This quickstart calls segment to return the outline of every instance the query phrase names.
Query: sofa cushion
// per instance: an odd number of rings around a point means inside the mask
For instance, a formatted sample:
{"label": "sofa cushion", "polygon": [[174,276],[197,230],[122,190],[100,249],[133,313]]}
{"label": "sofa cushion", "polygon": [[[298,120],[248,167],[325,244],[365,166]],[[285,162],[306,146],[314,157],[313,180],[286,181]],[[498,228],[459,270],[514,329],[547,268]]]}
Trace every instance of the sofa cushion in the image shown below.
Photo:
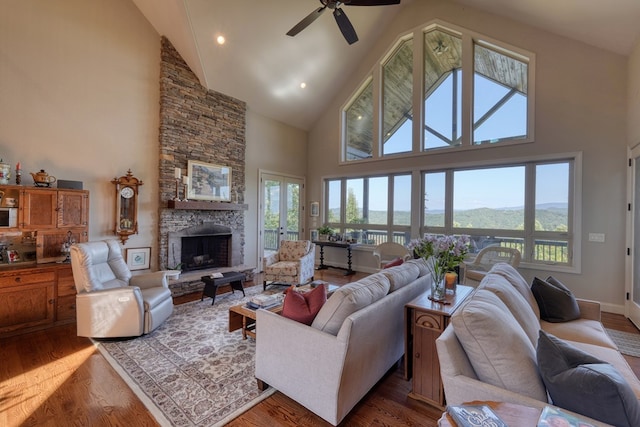
{"label": "sofa cushion", "polygon": [[418,277],[422,277],[428,274],[429,270],[425,259],[423,258],[415,258],[417,259],[412,259],[405,261],[405,264],[411,264],[416,265],[419,269],[419,273]]}
{"label": "sofa cushion", "polygon": [[389,292],[392,292],[405,286],[418,278],[419,272],[419,268],[413,264],[404,264],[395,267],[382,269],[381,273],[387,277],[390,283],[390,287]]}
{"label": "sofa cushion", "polygon": [[456,335],[466,353],[479,380],[541,401],[547,402],[547,394],[537,369],[535,347],[509,310],[496,294],[486,289],[479,289],[464,305],[454,312],[451,319]]}
{"label": "sofa cushion", "polygon": [[640,405],[633,391],[619,372],[611,365],[541,330],[536,354],[541,374],[550,396],[555,405],[616,426],[640,426]]}
{"label": "sofa cushion", "polygon": [[535,277],[532,283],[531,288],[540,310],[540,318],[549,322],[555,323],[566,322],[580,318],[580,310],[576,300],[570,290],[560,282],[551,277],[546,281]]}
{"label": "sofa cushion", "polygon": [[304,293],[298,291],[293,286],[287,290],[283,303],[282,315],[286,317],[310,326],[319,311],[327,300],[327,288],[322,285]]}
{"label": "sofa cushion", "polygon": [[390,283],[386,276],[380,273],[377,273],[360,280],[343,286],[336,290],[323,306],[318,313],[311,325],[313,327],[336,336],[340,329],[344,320],[350,315],[358,310],[371,304],[379,300],[389,293]]}
{"label": "sofa cushion", "polygon": [[491,269],[489,273],[497,274],[507,279],[525,299],[527,301],[538,318],[540,318],[540,311],[536,300],[530,288],[530,286],[527,282],[514,267],[506,263],[496,263]]}
{"label": "sofa cushion", "polygon": [[504,277],[497,275],[491,275],[488,279],[481,282],[478,289],[486,289],[496,294],[509,310],[527,335],[531,343],[534,347],[537,345],[539,329],[540,329],[540,321],[527,302],[521,294]]}
{"label": "sofa cushion", "polygon": [[548,322],[544,320],[540,320],[540,326],[542,330],[563,340],[572,341],[576,341],[582,343],[591,344],[612,349],[618,350],[617,346],[606,332],[604,327],[600,321],[581,318],[569,322],[555,323]]}

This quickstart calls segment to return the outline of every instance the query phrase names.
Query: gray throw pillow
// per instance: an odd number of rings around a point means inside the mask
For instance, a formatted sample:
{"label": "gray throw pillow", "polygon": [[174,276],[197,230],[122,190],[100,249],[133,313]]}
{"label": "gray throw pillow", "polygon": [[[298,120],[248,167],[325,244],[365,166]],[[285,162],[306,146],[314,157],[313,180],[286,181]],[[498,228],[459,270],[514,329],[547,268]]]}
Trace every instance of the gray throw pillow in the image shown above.
{"label": "gray throw pillow", "polygon": [[580,318],[580,310],[575,298],[569,289],[559,281],[550,276],[546,281],[535,277],[532,283],[531,290],[538,304],[540,311],[540,318],[546,321],[553,323],[566,322]]}
{"label": "gray throw pillow", "polygon": [[539,336],[537,352],[537,359],[540,372],[545,385],[554,405],[616,426],[627,427],[640,426],[640,405],[632,389],[623,377],[613,366],[586,353],[558,338],[541,330]]}

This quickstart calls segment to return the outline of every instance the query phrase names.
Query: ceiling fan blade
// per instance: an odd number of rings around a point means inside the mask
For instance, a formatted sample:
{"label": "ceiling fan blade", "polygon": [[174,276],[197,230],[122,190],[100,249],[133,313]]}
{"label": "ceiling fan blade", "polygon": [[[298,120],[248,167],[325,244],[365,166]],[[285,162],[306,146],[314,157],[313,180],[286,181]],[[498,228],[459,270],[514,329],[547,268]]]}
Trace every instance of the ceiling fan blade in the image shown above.
{"label": "ceiling fan blade", "polygon": [[292,37],[296,35],[303,30],[318,18],[322,15],[326,8],[326,6],[322,6],[308,15],[292,28],[285,34]]}
{"label": "ceiling fan blade", "polygon": [[353,6],[383,6],[388,5],[399,4],[401,0],[345,0],[341,1],[344,5]]}
{"label": "ceiling fan blade", "polygon": [[335,8],[333,14],[338,25],[343,35],[346,40],[350,45],[358,41],[358,38],[354,28],[345,13],[339,8]]}

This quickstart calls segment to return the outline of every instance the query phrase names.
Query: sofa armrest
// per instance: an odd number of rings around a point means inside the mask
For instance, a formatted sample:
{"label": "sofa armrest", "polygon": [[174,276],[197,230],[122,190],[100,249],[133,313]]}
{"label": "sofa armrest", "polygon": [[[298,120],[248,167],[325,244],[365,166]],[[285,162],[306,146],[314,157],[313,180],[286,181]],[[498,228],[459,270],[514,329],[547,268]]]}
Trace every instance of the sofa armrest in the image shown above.
{"label": "sofa armrest", "polygon": [[144,312],[142,295],[139,288],[130,286],[96,291],[88,293],[82,292],[76,295],[77,335],[89,337],[119,337],[138,336],[143,334]]}
{"label": "sofa armrest", "polygon": [[337,399],[347,347],[347,343],[332,335],[266,310],[257,310],[256,315],[256,343],[255,374],[256,378],[270,385],[327,420],[335,419],[337,411]]}
{"label": "sofa armrest", "polygon": [[279,261],[279,255],[277,252],[268,255],[263,258],[263,271],[269,266]]}
{"label": "sofa armrest", "polygon": [[130,278],[129,285],[132,286],[136,286],[142,289],[146,289],[156,287],[161,287],[168,288],[168,282],[166,276],[166,272],[162,271],[156,271],[158,272],[153,272],[134,275]]}
{"label": "sofa armrest", "polygon": [[581,299],[576,299],[580,310],[580,317],[584,319],[594,320],[601,321],[601,307],[598,301],[587,300]]}

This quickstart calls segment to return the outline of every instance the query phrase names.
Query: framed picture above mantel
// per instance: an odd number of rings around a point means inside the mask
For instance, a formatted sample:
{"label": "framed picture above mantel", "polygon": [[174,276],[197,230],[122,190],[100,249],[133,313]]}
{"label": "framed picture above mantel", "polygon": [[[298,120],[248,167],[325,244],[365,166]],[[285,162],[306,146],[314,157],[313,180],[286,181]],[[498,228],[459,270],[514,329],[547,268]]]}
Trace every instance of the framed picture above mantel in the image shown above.
{"label": "framed picture above mantel", "polygon": [[231,194],[232,170],[230,167],[218,165],[192,160],[188,160],[188,174],[189,178],[188,191],[188,200],[201,200],[231,202]]}

